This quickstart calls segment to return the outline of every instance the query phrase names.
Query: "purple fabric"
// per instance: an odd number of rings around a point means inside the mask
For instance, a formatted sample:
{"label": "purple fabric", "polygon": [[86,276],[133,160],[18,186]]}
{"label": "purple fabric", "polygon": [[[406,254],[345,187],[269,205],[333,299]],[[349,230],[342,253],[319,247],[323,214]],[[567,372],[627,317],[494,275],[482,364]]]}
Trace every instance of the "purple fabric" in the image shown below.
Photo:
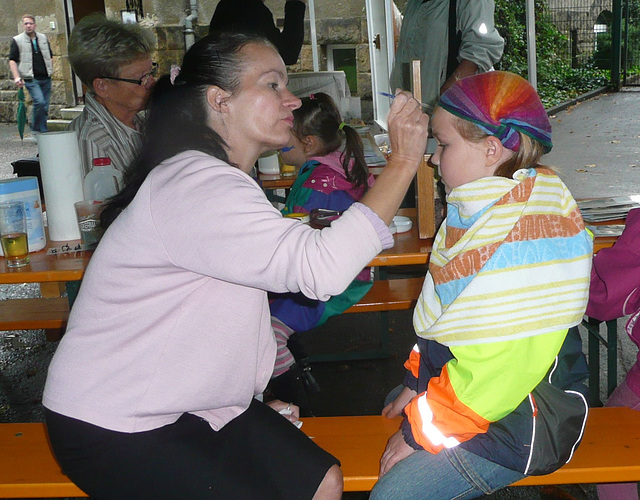
{"label": "purple fabric", "polygon": [[376,213],[367,206],[361,203],[357,202],[352,205],[359,209],[369,220],[372,224],[378,235],[382,244],[383,249],[388,249],[394,247],[394,240],[389,228]]}
{"label": "purple fabric", "polygon": [[[640,347],[640,288],[640,208],[628,212],[625,229],[613,247],[600,250],[594,258],[591,279],[589,300],[586,311],[588,316],[605,321],[628,315],[632,315],[626,325],[626,330],[632,341]],[[640,397],[640,353],[638,353],[638,359],[627,375],[626,381],[630,389]]]}

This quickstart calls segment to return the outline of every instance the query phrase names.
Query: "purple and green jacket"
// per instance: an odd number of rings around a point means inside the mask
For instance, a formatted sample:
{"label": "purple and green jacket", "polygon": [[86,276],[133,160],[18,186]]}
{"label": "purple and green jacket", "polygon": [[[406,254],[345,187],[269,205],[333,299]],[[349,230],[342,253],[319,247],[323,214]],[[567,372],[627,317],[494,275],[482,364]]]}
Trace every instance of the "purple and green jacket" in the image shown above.
{"label": "purple and green jacket", "polygon": [[[308,213],[315,208],[343,211],[347,209],[355,202],[360,200],[364,194],[364,188],[356,189],[347,179],[341,161],[341,152],[337,151],[322,157],[312,157],[302,166],[287,198],[282,214],[295,213]],[[310,299],[299,293],[273,295],[270,303],[271,313],[295,331],[300,332],[309,330],[324,323],[329,317],[340,314],[363,298],[372,286],[371,268],[365,268],[342,294],[332,297],[325,302]],[[375,183],[371,173],[368,180],[369,188]]]}

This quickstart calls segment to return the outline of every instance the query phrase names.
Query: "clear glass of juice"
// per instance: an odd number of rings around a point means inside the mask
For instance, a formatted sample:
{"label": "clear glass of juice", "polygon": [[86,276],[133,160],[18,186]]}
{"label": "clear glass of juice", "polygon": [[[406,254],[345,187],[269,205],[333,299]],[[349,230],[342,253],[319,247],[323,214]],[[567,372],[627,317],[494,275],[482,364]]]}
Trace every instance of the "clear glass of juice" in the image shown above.
{"label": "clear glass of juice", "polygon": [[27,229],[27,216],[25,204],[19,200],[0,203],[0,240],[4,256],[8,267],[21,267],[29,264],[29,255]]}

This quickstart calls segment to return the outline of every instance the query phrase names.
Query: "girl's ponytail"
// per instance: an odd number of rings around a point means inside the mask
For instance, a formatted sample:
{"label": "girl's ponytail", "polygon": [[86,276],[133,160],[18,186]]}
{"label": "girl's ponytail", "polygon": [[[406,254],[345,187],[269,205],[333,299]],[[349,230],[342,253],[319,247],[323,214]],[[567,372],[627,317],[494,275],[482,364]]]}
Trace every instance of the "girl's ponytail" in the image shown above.
{"label": "girl's ponytail", "polygon": [[[368,184],[369,170],[365,160],[363,144],[360,136],[354,128],[348,125],[340,123],[346,138],[346,144],[343,155],[342,164],[349,182],[356,188],[361,188],[364,194],[368,189]],[[352,157],[354,161],[353,167],[349,170],[349,165]]]}

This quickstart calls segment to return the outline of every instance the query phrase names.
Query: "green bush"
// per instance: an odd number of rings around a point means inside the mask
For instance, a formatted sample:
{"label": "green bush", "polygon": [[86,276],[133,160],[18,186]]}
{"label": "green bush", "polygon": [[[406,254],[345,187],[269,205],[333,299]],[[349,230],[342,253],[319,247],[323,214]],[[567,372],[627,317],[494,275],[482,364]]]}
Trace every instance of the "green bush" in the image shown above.
{"label": "green bush", "polygon": [[[535,0],[537,69],[538,92],[545,107],[549,108],[585,93],[608,84],[609,80],[609,72],[598,68],[592,63],[586,64],[579,68],[572,68],[570,54],[566,54],[568,45],[566,36],[559,31],[549,20],[546,0]],[[501,61],[496,65],[496,69],[510,71],[527,78],[528,74],[526,31],[526,2],[514,2],[510,0],[496,0],[496,26],[505,40],[505,49]]]}

